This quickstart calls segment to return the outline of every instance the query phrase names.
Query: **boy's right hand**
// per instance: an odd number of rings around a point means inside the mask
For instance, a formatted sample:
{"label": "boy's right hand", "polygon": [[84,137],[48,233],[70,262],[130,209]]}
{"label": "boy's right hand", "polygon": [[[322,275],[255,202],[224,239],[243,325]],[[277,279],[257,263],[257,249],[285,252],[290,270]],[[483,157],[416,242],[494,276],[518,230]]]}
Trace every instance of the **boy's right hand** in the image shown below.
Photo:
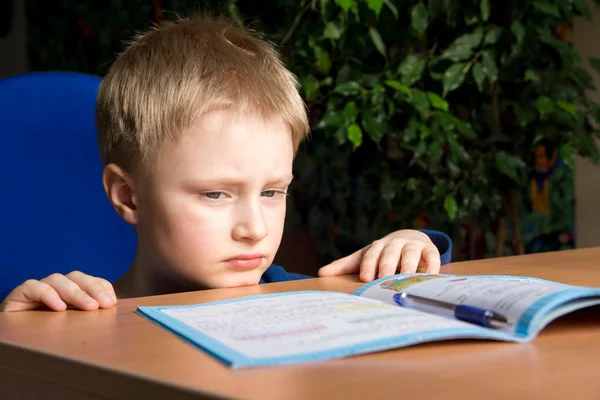
{"label": "boy's right hand", "polygon": [[36,309],[46,306],[55,311],[65,311],[68,304],[82,310],[95,310],[99,308],[112,308],[117,302],[116,295],[111,284],[104,279],[91,276],[78,271],[73,271],[66,275],[55,273],[39,281],[31,279],[16,287],[0,304],[0,312],[23,311]]}

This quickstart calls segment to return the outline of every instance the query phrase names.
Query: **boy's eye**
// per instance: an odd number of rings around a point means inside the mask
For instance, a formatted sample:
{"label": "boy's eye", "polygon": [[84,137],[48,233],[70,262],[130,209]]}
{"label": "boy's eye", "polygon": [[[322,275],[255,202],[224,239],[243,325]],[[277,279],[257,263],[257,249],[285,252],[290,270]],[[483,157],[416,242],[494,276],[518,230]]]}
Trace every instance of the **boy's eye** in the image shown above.
{"label": "boy's eye", "polygon": [[261,194],[262,196],[271,198],[276,196],[277,195],[285,195],[286,193],[281,191],[273,190],[266,190],[268,191],[263,191]]}
{"label": "boy's eye", "polygon": [[204,195],[205,196],[210,199],[219,199],[223,193],[224,192],[205,192]]}

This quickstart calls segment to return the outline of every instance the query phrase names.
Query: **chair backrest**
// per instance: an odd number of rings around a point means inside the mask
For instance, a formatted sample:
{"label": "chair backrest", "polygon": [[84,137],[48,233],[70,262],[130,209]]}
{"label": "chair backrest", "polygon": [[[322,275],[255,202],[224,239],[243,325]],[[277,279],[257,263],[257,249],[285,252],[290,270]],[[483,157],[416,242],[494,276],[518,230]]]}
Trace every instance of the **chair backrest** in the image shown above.
{"label": "chair backrest", "polygon": [[42,72],[0,79],[0,301],[17,285],[30,278],[39,279],[54,272],[65,273],[75,269],[113,281],[125,272],[133,259],[136,240],[133,228],[122,221],[110,204],[103,190],[101,179],[102,165],[99,156],[94,119],[95,98],[101,78],[85,74],[62,72]]}

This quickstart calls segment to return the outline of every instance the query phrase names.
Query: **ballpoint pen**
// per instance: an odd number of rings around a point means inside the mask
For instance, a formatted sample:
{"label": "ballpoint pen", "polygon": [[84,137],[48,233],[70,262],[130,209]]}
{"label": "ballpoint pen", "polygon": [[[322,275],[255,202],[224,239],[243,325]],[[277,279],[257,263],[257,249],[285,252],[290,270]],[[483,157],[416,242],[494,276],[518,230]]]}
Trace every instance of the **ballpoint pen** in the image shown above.
{"label": "ballpoint pen", "polygon": [[394,295],[394,301],[401,306],[411,308],[427,310],[432,308],[446,310],[450,312],[455,318],[464,321],[491,328],[500,329],[508,327],[511,323],[506,317],[492,310],[466,305],[458,305],[402,292]]}

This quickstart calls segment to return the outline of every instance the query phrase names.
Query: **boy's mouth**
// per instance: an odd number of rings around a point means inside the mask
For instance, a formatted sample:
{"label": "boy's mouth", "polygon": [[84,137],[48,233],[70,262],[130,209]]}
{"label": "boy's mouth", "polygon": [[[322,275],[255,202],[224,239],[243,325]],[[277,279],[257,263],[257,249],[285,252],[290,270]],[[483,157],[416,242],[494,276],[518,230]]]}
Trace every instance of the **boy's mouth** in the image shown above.
{"label": "boy's mouth", "polygon": [[261,265],[265,256],[261,254],[240,254],[242,255],[237,255],[229,259],[225,260],[226,264],[235,269],[252,269],[256,268]]}

